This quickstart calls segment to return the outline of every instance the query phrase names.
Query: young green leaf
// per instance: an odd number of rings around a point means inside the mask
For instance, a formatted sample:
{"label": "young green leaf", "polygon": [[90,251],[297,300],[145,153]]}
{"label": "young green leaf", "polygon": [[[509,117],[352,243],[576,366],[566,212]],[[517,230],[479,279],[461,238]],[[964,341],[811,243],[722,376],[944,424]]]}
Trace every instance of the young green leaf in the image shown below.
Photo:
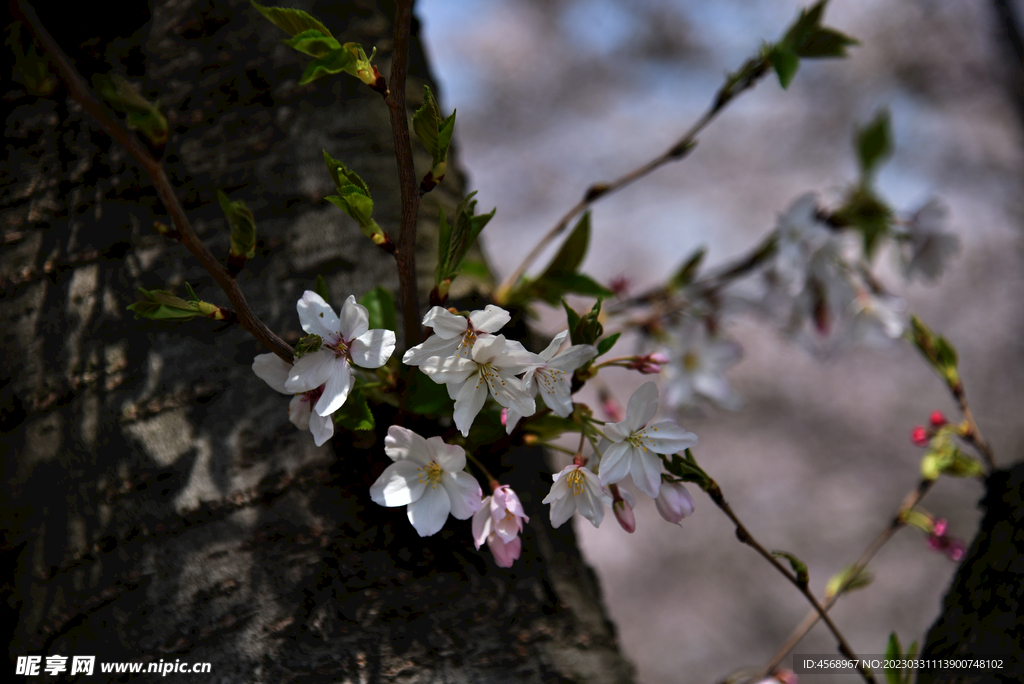
{"label": "young green leaf", "polygon": [[783,89],[787,89],[798,69],[799,65],[799,58],[796,54],[785,42],[774,46],[771,53],[771,59],[772,65],[778,77],[780,84]]}
{"label": "young green leaf", "polygon": [[705,247],[701,247],[684,263],[670,280],[669,285],[674,288],[680,289],[692,283],[697,273],[707,251]]}
{"label": "young green leaf", "polygon": [[375,426],[374,417],[366,397],[361,387],[357,384],[350,393],[344,404],[332,416],[335,423],[351,431],[373,430]]}
{"label": "young green leaf", "polygon": [[228,223],[230,231],[230,255],[235,258],[250,259],[255,256],[256,229],[254,217],[251,211],[243,201],[232,201],[219,189],[217,193],[219,203]]}
{"label": "young green leaf", "polygon": [[314,283],[314,290],[323,300],[329,304],[329,294],[327,285],[322,275],[318,274]]}
{"label": "young green leaf", "polygon": [[458,273],[463,261],[482,230],[495,214],[496,209],[488,214],[474,215],[477,202],[473,198],[477,192],[472,192],[457,205],[453,222],[449,224],[442,210],[439,223],[439,256],[435,274],[435,286],[439,286],[443,281],[453,279]]}
{"label": "young green leaf", "polygon": [[772,556],[777,558],[782,557],[789,561],[789,563],[796,576],[797,583],[804,588],[808,586],[809,576],[808,569],[805,563],[800,560],[793,554],[783,551],[771,551]]}
{"label": "young green leaf", "polygon": [[187,281],[184,284],[188,297],[188,301],[191,303],[200,302],[199,298],[195,294],[193,289]]}
{"label": "young green leaf", "polygon": [[328,37],[332,35],[328,29],[316,19],[304,11],[289,8],[271,7],[265,7],[252,0],[251,5],[256,9],[269,21],[292,36],[296,36],[306,31],[315,30]]}
{"label": "young green leaf", "polygon": [[324,57],[334,51],[340,50],[341,46],[337,40],[330,36],[325,35],[316,29],[310,29],[284,41],[289,46],[298,51],[316,58]]}
{"label": "young green leaf", "polygon": [[890,157],[893,151],[890,129],[890,116],[887,110],[881,108],[869,123],[856,131],[855,141],[862,177],[866,182],[872,178],[878,166]]}
{"label": "young green leaf", "polygon": [[169,135],[169,126],[167,120],[159,110],[158,104],[149,101],[140,95],[134,86],[120,76],[97,74],[92,79],[94,87],[102,98],[117,110],[126,114],[126,122],[129,129],[138,131],[153,144],[161,145],[167,142]]}
{"label": "young green leaf", "polygon": [[597,356],[600,356],[608,352],[618,340],[622,333],[621,332],[617,332],[600,340],[596,346],[598,352]]}
{"label": "young green leaf", "polygon": [[356,64],[356,55],[346,49],[336,49],[309,63],[306,67],[302,76],[299,81],[300,85],[305,85],[313,81],[326,76],[352,72]]}
{"label": "young green leaf", "polygon": [[385,288],[378,286],[364,295],[359,303],[367,309],[369,316],[369,329],[381,329],[396,330],[397,326],[395,305],[392,296]]}

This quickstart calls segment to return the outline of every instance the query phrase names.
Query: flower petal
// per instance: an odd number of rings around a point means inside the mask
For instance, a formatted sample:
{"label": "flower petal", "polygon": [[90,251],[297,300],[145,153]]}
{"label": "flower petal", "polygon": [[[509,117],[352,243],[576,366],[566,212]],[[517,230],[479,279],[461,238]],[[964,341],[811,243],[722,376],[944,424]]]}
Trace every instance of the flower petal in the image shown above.
{"label": "flower petal", "polygon": [[337,360],[334,353],[326,349],[321,349],[315,352],[303,355],[293,366],[285,385],[286,390],[290,393],[299,393],[315,389],[326,383],[334,371],[334,365]]}
{"label": "flower petal", "polygon": [[698,441],[697,435],[682,428],[673,421],[662,421],[646,428],[643,432],[642,442],[655,453],[664,454],[673,454],[696,445]]}
{"label": "flower petal", "polygon": [[489,549],[492,553],[498,566],[508,568],[512,567],[514,561],[520,557],[521,551],[521,540],[517,537],[507,542],[492,534],[487,539]]}
{"label": "flower petal", "polygon": [[391,425],[385,439],[385,453],[393,460],[397,462],[407,460],[421,466],[426,465],[430,460],[430,453],[427,446],[427,440],[411,430],[397,425]]}
{"label": "flower petal", "polygon": [[492,523],[489,508],[489,501],[490,497],[484,499],[481,507],[473,516],[471,526],[475,546],[478,550],[486,540],[491,530]]}
{"label": "flower petal", "polygon": [[451,356],[447,357],[432,357],[421,363],[420,370],[438,384],[460,383],[464,382],[472,375],[478,371],[478,365],[471,360],[459,357]]}
{"label": "flower petal", "polygon": [[463,436],[467,436],[474,420],[479,413],[487,398],[487,385],[483,380],[472,378],[462,386],[455,401],[454,420]]}
{"label": "flower petal", "polygon": [[309,418],[309,428],[314,438],[314,442],[317,447],[321,446],[333,436],[334,432],[334,424],[331,416],[321,416],[311,411]]}
{"label": "flower petal", "polygon": [[596,527],[598,528],[604,517],[604,502],[598,490],[594,490],[589,486],[584,486],[576,498],[576,507],[580,514],[591,522]]}
{"label": "flower petal", "polygon": [[426,488],[426,484],[419,481],[419,468],[413,461],[401,460],[387,467],[370,489],[371,499],[376,503],[383,506],[392,507],[407,505],[421,498]]}
{"label": "flower petal", "polygon": [[653,382],[647,382],[634,392],[627,405],[626,422],[630,433],[634,432],[647,425],[657,412],[658,404],[658,392],[657,385]]}
{"label": "flower petal", "polygon": [[396,337],[394,332],[384,329],[374,329],[366,332],[353,340],[350,345],[349,350],[353,363],[359,367],[371,369],[379,368],[387,362],[394,351],[396,344]]}
{"label": "flower petal", "polygon": [[435,334],[440,338],[450,340],[457,338],[461,338],[468,329],[468,322],[465,317],[454,314],[439,306],[435,306],[429,310],[422,321],[423,325],[433,328]]}
{"label": "flower petal", "polygon": [[340,318],[340,331],[346,342],[357,338],[367,332],[369,319],[368,313],[367,309],[356,301],[353,295],[349,295],[341,309]]}
{"label": "flower petal", "polygon": [[652,498],[657,498],[661,484],[661,461],[653,452],[636,449],[631,462],[630,471],[634,484],[642,491]]}
{"label": "flower petal", "polygon": [[624,479],[630,470],[630,462],[636,455],[631,452],[635,449],[625,442],[608,443],[604,449],[600,461],[600,481],[602,485],[614,484]]}
{"label": "flower petal", "polygon": [[493,336],[481,337],[473,344],[472,357],[473,361],[479,364],[487,364],[495,362],[503,353],[506,345],[506,338],[501,335]]}
{"label": "flower petal", "polygon": [[284,387],[292,367],[292,365],[286,362],[275,354],[269,353],[255,356],[252,366],[254,373],[276,391],[285,394],[293,394]]}
{"label": "flower petal", "polygon": [[339,409],[345,402],[354,384],[354,380],[348,362],[342,358],[336,358],[333,366],[332,373],[327,381],[324,391],[314,408],[317,413],[322,416],[330,415]]}
{"label": "flower petal", "polygon": [[471,475],[462,471],[456,472],[445,472],[441,482],[449,497],[451,515],[457,519],[462,520],[468,519],[482,508],[482,492],[478,481]]}
{"label": "flower petal", "polygon": [[523,390],[521,382],[518,378],[506,374],[482,373],[492,395],[499,404],[505,407],[514,408],[523,416],[532,416],[536,411],[536,405],[533,397]]}
{"label": "flower petal", "polygon": [[561,332],[553,338],[551,342],[539,355],[546,361],[550,361],[555,356],[568,334],[568,330],[566,330]]}
{"label": "flower petal", "polygon": [[555,357],[548,363],[548,367],[564,371],[568,373],[572,372],[597,355],[597,350],[594,346],[588,345],[574,345]]}
{"label": "flower petal", "polygon": [[540,393],[546,405],[557,415],[564,418],[569,417],[573,411],[571,388],[565,375],[558,374],[552,379],[549,372],[541,376],[539,384],[542,390]]}
{"label": "flower petal", "polygon": [[302,329],[308,334],[315,334],[332,343],[337,342],[341,329],[339,320],[333,309],[315,292],[306,290],[297,303],[297,310]]}
{"label": "flower petal", "polygon": [[438,335],[431,335],[426,341],[407,350],[403,356],[403,363],[410,366],[418,366],[431,357],[449,357],[455,355],[462,338],[446,339]]}
{"label": "flower petal", "polygon": [[[550,522],[553,528],[557,528],[572,517],[576,510],[576,497],[570,494],[553,500],[550,511]],[[553,486],[552,492],[555,490]]]}
{"label": "flower petal", "polygon": [[439,531],[443,526],[451,509],[450,499],[445,487],[438,487],[434,486],[425,488],[421,497],[409,504],[407,511],[407,517],[421,537],[431,536]]}
{"label": "flower petal", "polygon": [[289,404],[288,411],[289,419],[291,423],[301,430],[309,429],[310,418],[312,413],[311,406],[307,397],[303,394],[294,394]]}
{"label": "flower petal", "polygon": [[425,443],[431,459],[439,465],[445,472],[455,472],[462,471],[466,465],[466,458],[464,449],[460,446],[456,445],[450,445],[444,442],[441,437],[436,436],[427,439]]}
{"label": "flower petal", "polygon": [[626,421],[615,423],[606,423],[603,430],[608,439],[614,442],[623,442],[630,434],[629,426]]}
{"label": "flower petal", "polygon": [[516,426],[523,416],[513,407],[509,407],[507,410],[505,424],[507,434],[511,434],[514,430]]}
{"label": "flower petal", "polygon": [[495,305],[487,305],[484,310],[471,312],[469,319],[474,329],[481,332],[494,333],[510,321],[511,317],[509,312]]}

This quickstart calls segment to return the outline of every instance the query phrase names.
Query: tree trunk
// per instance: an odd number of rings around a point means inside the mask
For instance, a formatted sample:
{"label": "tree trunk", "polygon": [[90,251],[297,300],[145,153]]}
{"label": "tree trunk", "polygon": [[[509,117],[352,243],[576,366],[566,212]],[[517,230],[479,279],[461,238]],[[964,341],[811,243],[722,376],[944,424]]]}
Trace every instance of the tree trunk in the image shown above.
{"label": "tree trunk", "polygon": [[[4,626],[9,627],[10,656],[95,655],[97,664],[114,661],[212,663],[203,681],[500,682],[627,682],[633,671],[617,649],[594,574],[581,560],[570,524],[552,531],[540,501],[549,485],[543,455],[533,450],[502,457],[503,479],[519,491],[531,520],[523,540],[523,556],[510,571],[496,567],[490,555],[473,549],[468,522],[449,520],[440,535],[419,539],[401,510],[372,505],[368,487],[389,462],[383,452],[384,419],[370,435],[339,434],[321,449],[287,421],[287,398],[272,391],[250,369],[253,357],[266,351],[242,329],[199,318],[183,324],[134,319],[126,309],[140,288],[182,291],[187,281],[203,300],[228,304],[215,283],[182,246],[154,232],[154,220],[170,223],[147,176],[61,89],[40,100],[12,81],[3,82],[9,172],[0,182],[2,372],[0,410],[6,454],[2,479],[6,514]],[[394,263],[323,197],[333,190],[320,150],[348,163],[372,188],[378,223],[395,232],[400,207],[387,110],[380,96],[348,76],[297,86],[305,62],[246,1],[157,0],[108,8],[86,3],[38,13],[86,77],[111,72],[126,76],[159,102],[172,123],[165,167],[198,233],[216,254],[227,254],[228,236],[214,193],[219,188],[248,203],[256,215],[260,244],[238,280],[258,316],[292,343],[300,335],[294,302],[323,273],[336,309],[347,295],[397,285]],[[391,7],[356,1],[311,8],[338,37],[380,47],[378,62],[387,75]],[[421,233],[427,252],[438,203],[452,208],[462,188],[454,169],[424,205]],[[431,75],[414,35],[409,94],[414,107]],[[188,675],[126,675],[133,681],[197,681]]]}

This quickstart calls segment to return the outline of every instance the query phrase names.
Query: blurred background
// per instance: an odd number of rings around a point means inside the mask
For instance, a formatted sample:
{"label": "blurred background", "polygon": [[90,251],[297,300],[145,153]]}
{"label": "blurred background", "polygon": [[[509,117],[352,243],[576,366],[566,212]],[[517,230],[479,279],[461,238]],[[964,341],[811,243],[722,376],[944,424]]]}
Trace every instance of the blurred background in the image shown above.
{"label": "blurred background", "polygon": [[[1002,466],[1019,460],[1024,392],[1021,226],[1022,141],[1018,70],[995,3],[960,0],[832,0],[824,23],[862,41],[846,60],[804,61],[787,92],[772,75],[741,97],[702,135],[695,153],[594,206],[591,250],[582,270],[603,283],[626,275],[635,293],[665,280],[697,247],[708,246],[707,266],[724,263],[754,246],[798,196],[813,190],[832,208],[857,174],[852,133],[882,106],[891,111],[896,150],[876,186],[893,207],[908,214],[936,195],[949,207],[949,227],[961,237],[962,250],[937,285],[905,284],[891,252],[878,256],[881,281],[960,350],[961,370],[976,418]],[[419,0],[417,8],[446,111],[457,106],[457,154],[484,211],[499,209],[484,234],[484,247],[499,276],[507,275],[592,182],[612,179],[666,150],[706,108],[727,71],[735,70],[767,40],[778,40],[803,5],[791,0]],[[959,416],[941,383],[906,343],[814,356],[762,319],[738,315],[725,328],[744,348],[744,360],[727,374],[744,403],[736,413],[717,409],[681,416],[684,426],[700,435],[696,455],[753,533],[769,549],[787,549],[809,564],[812,589],[820,595],[829,576],[855,560],[888,521],[917,479],[921,450],[909,443],[910,430],[936,409]],[[726,518],[693,487],[698,511],[679,528],[662,521],[650,500],[638,497],[636,534],[626,534],[609,514],[600,530],[575,519],[585,553],[598,572],[623,648],[645,684],[717,681],[739,667],[766,662],[809,609],[802,597],[750,549],[738,543]],[[923,533],[904,529],[875,557],[873,585],[841,601],[831,613],[858,654],[883,654],[890,631],[905,643],[924,640],[957,565],[927,548]],[[980,517],[981,482],[941,479],[922,507],[950,521],[950,534],[971,541]],[[623,405],[647,376],[613,368],[603,373]],[[795,652],[834,654],[833,640],[819,625]],[[560,331],[565,319],[550,311],[539,324],[548,333]]]}

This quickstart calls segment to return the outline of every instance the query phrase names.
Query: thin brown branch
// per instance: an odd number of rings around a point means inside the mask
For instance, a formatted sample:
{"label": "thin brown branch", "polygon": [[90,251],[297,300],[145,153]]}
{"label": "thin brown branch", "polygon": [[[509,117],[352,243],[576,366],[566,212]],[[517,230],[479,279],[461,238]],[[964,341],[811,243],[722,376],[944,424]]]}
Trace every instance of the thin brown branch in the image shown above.
{"label": "thin brown branch", "polygon": [[11,7],[15,16],[29,26],[37,40],[43,45],[53,60],[71,95],[108,135],[124,147],[149,176],[177,231],[177,238],[200,262],[220,286],[231,303],[241,325],[278,356],[290,363],[293,358],[293,349],[272,331],[255,315],[233,277],[205,246],[195,233],[173,188],[165,173],[161,162],[155,159],[138,139],[110,116],[72,64],[68,57],[44,27],[32,7],[24,0],[12,0]]}
{"label": "thin brown branch", "polygon": [[390,76],[390,93],[386,98],[389,110],[398,168],[401,197],[401,224],[396,253],[404,328],[404,345],[400,352],[417,344],[420,336],[420,319],[415,257],[416,229],[420,199],[415,175],[406,103],[406,82],[409,42],[413,0],[397,0],[394,27],[394,46]]}
{"label": "thin brown branch", "polygon": [[725,500],[720,488],[713,481],[707,493],[714,502],[734,524],[737,538],[743,543],[748,545],[761,555],[801,592],[812,606],[816,615],[823,621],[836,639],[838,649],[846,658],[858,661],[858,669],[863,679],[870,684],[874,684],[875,680],[872,671],[864,666],[861,660],[853,651],[842,634],[828,615],[826,610],[811,592],[806,584],[798,580],[797,575],[784,566],[753,537]]}
{"label": "thin brown branch", "polygon": [[738,86],[724,86],[718,92],[713,103],[679,140],[660,155],[609,183],[595,183],[588,188],[583,199],[570,209],[540,240],[517,268],[503,282],[494,294],[495,302],[502,304],[529,268],[551,243],[568,228],[571,220],[598,200],[623,188],[644,177],[667,163],[685,158],[697,145],[697,137],[737,95],[751,87],[767,70],[768,62],[763,60],[759,67],[751,72],[750,76]]}
{"label": "thin brown branch", "polygon": [[[877,553],[905,524],[902,519],[903,514],[918,504],[934,484],[934,480],[922,480],[915,489],[910,491],[904,498],[897,512],[888,525],[882,530],[865,550],[847,573],[847,580],[836,589],[832,595],[824,597],[821,606],[826,613],[845,592],[846,588],[867,566]],[[768,663],[763,666],[753,680],[758,680],[774,669],[817,623],[821,615],[817,609],[808,612],[802,622],[794,630]]]}
{"label": "thin brown branch", "polygon": [[951,392],[959,405],[967,423],[967,431],[961,436],[964,440],[973,445],[982,456],[989,468],[990,472],[994,471],[997,467],[994,460],[994,454],[990,446],[983,437],[970,409],[962,382],[958,382],[951,387]]}

